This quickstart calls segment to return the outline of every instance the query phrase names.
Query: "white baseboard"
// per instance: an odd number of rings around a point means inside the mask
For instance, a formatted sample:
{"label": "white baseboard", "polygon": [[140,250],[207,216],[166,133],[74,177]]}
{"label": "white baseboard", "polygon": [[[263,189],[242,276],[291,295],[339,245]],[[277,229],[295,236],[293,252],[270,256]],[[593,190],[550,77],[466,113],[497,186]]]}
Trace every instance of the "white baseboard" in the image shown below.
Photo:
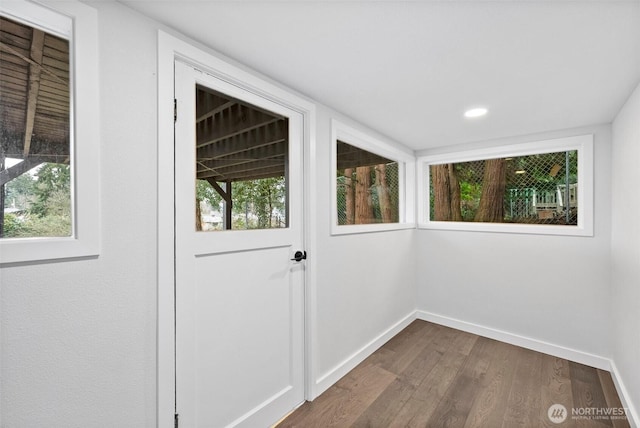
{"label": "white baseboard", "polygon": [[626,410],[627,417],[630,425],[633,428],[640,428],[640,419],[638,411],[634,405],[628,397],[629,397],[628,391],[625,386],[619,373],[615,362],[611,359],[611,368],[610,372],[612,376],[613,381],[619,396],[621,400],[622,405]]}
{"label": "white baseboard", "polygon": [[410,313],[339,364],[318,378],[315,383],[314,398],[318,396],[359,364],[376,350],[416,319],[427,321],[478,335],[569,360],[611,372],[612,378],[621,400],[622,404],[627,410],[627,414],[631,428],[640,428],[640,420],[637,410],[629,399],[629,395],[620,375],[614,362],[608,358],[523,336],[425,311],[418,310]]}
{"label": "white baseboard", "polygon": [[496,340],[540,352],[569,360],[604,370],[610,371],[610,359],[600,356],[527,337],[504,331],[428,312],[419,310],[417,313],[417,319],[428,321]]}
{"label": "white baseboard", "polygon": [[416,318],[497,340],[536,351],[573,361],[610,372],[617,391],[623,406],[627,411],[628,421],[632,428],[640,428],[640,420],[638,412],[629,398],[628,392],[613,360],[604,357],[526,337],[500,330],[424,311],[417,310]]}
{"label": "white baseboard", "polygon": [[330,370],[318,377],[315,383],[314,394],[315,398],[335,383],[385,343],[396,335],[416,319],[416,312],[413,311],[404,317],[350,356]]}

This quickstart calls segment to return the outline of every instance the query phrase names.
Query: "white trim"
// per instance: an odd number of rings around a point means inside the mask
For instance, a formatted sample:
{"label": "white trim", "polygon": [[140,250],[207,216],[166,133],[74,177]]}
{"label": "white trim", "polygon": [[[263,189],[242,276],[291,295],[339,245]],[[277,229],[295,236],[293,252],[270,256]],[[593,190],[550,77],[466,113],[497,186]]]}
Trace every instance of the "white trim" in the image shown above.
{"label": "white trim", "polygon": [[[417,161],[419,228],[427,229],[534,234],[565,235],[572,236],[593,236],[594,200],[594,174],[593,135],[589,134],[533,142],[434,155],[420,156]],[[487,223],[434,221],[429,219],[430,201],[428,196],[429,182],[428,166],[432,164],[463,162],[493,158],[519,156],[564,151],[578,150],[578,181],[580,185],[578,189],[578,226],[572,226]]]}
{"label": "white trim", "polygon": [[368,343],[341,362],[325,373],[318,377],[315,383],[317,395],[319,395],[326,390],[378,349],[410,324],[416,319],[416,312],[412,311],[382,333],[377,336]]}
{"label": "white trim", "polygon": [[[414,175],[415,167],[415,157],[394,147],[389,143],[376,138],[366,133],[347,125],[336,119],[331,119],[331,184],[331,235],[338,235],[409,229],[415,228],[415,179]],[[337,144],[338,140],[387,158],[398,163],[399,188],[399,223],[384,223],[353,225],[338,225],[337,204],[337,187],[336,183],[337,167]]]}
{"label": "white trim", "polygon": [[47,32],[68,40],[72,39],[73,33],[72,17],[68,16],[62,15],[63,8],[58,7],[58,5],[53,5],[53,10],[49,8],[37,3],[21,0],[4,0],[0,6],[3,14],[13,20],[29,26],[35,26]]}
{"label": "white trim", "polygon": [[640,417],[638,411],[630,398],[628,390],[623,382],[614,360],[610,360],[610,364],[611,368],[610,371],[613,381],[621,401],[622,405],[626,410],[627,419],[632,428],[636,428],[640,427]]}
{"label": "white trim", "polygon": [[174,88],[174,65],[175,57],[173,40],[160,31],[158,37],[158,219],[158,241],[157,340],[157,427],[162,428],[172,428],[175,405],[175,361],[174,350],[175,344],[174,330],[175,326],[174,307],[175,302],[173,285],[175,272],[174,259],[174,147],[174,114],[173,110]]}
{"label": "white trim", "polygon": [[[100,140],[98,53],[97,11],[91,7],[76,1],[60,2],[50,1],[51,8],[25,1],[12,0],[0,3],[0,9],[3,13],[27,23],[37,25],[69,39],[70,47],[70,86],[71,96],[70,123],[73,230],[71,237],[61,238],[8,238],[0,240],[0,264],[18,263],[59,259],[98,256],[100,243]],[[19,15],[23,13],[36,15]]]}
{"label": "white trim", "polygon": [[635,428],[640,427],[640,418],[627,390],[615,363],[612,359],[577,350],[508,332],[429,312],[418,310],[415,318],[500,341],[506,343],[576,362],[610,372],[615,386],[623,406],[627,411],[627,415],[630,425]]}
{"label": "white trim", "polygon": [[[306,189],[315,189],[315,176],[316,144],[315,140],[316,122],[315,104],[253,73],[233,64],[217,53],[206,51],[159,29],[158,36],[158,303],[157,360],[157,423],[159,428],[172,428],[174,423],[175,371],[174,346],[174,258],[174,137],[173,110],[174,88],[174,62],[178,59],[233,85],[238,86],[301,113],[304,118],[304,166],[310,168],[306,174],[309,178]],[[315,306],[315,279],[312,274],[316,269],[315,254],[315,210],[316,199],[313,191],[307,191],[305,198],[305,233],[304,240],[310,256],[306,262],[305,277],[305,341],[305,378],[307,398],[314,397],[314,389],[310,385],[314,368],[315,330],[314,326]]]}
{"label": "white trim", "polygon": [[316,366],[316,328],[317,277],[316,272],[318,264],[317,223],[317,157],[316,137],[317,133],[315,105],[309,104],[309,113],[304,115],[305,144],[304,151],[304,172],[305,176],[304,191],[304,224],[303,243],[309,256],[306,261],[305,270],[305,400],[314,400],[318,395],[314,381]]}
{"label": "white trim", "polygon": [[610,361],[608,358],[554,344],[508,332],[503,330],[496,329],[457,319],[425,311],[417,310],[417,319],[431,322],[496,340],[569,360],[607,371],[610,369]]}

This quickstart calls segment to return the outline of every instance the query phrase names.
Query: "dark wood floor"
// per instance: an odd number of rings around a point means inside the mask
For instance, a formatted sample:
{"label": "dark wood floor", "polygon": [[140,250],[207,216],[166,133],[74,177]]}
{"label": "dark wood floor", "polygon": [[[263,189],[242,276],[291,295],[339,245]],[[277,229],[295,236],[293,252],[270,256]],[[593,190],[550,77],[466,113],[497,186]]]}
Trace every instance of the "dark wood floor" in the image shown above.
{"label": "dark wood floor", "polygon": [[[572,408],[622,408],[609,372],[424,321],[415,321],[315,400],[304,404],[281,423],[277,428],[296,427],[489,427],[629,427],[627,420],[593,419],[572,419]],[[564,405],[568,411],[568,418],[561,424],[552,423],[547,414],[549,407],[556,403]]]}

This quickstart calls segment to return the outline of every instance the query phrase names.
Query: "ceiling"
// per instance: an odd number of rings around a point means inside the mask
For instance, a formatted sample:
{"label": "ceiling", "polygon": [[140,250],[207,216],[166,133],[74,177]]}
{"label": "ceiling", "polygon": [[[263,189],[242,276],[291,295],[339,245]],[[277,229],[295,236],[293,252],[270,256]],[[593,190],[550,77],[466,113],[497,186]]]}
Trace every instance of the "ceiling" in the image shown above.
{"label": "ceiling", "polygon": [[[640,79],[640,1],[428,1],[190,1],[120,0],[125,4],[304,94],[329,106],[414,149],[423,149],[587,125],[611,122]],[[487,117],[470,120],[463,117],[465,109],[480,105],[488,107]]]}

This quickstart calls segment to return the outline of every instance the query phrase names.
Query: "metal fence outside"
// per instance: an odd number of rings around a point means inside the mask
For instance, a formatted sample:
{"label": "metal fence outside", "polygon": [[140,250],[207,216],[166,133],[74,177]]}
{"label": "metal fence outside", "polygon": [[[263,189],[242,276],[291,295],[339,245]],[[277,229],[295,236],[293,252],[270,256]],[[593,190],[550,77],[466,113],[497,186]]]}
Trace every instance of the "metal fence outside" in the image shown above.
{"label": "metal fence outside", "polygon": [[[538,154],[490,160],[482,160],[430,166],[430,220],[471,222],[478,221],[531,224],[577,225],[578,197],[578,158],[577,151]],[[445,202],[449,201],[456,206],[448,209],[455,214],[444,214],[436,212],[443,202],[443,192]],[[498,214],[488,221],[483,215],[488,202]],[[440,167],[445,167],[447,171],[446,181],[434,176]],[[481,206],[483,197],[485,205]],[[459,200],[459,214],[455,213],[458,209]]]}
{"label": "metal fence outside", "polygon": [[[399,221],[399,171],[397,162],[390,162],[385,164],[381,164],[338,170],[336,179],[337,203],[337,216],[339,225],[355,224],[392,223]],[[366,197],[358,197],[356,187],[364,183],[366,187]]]}

